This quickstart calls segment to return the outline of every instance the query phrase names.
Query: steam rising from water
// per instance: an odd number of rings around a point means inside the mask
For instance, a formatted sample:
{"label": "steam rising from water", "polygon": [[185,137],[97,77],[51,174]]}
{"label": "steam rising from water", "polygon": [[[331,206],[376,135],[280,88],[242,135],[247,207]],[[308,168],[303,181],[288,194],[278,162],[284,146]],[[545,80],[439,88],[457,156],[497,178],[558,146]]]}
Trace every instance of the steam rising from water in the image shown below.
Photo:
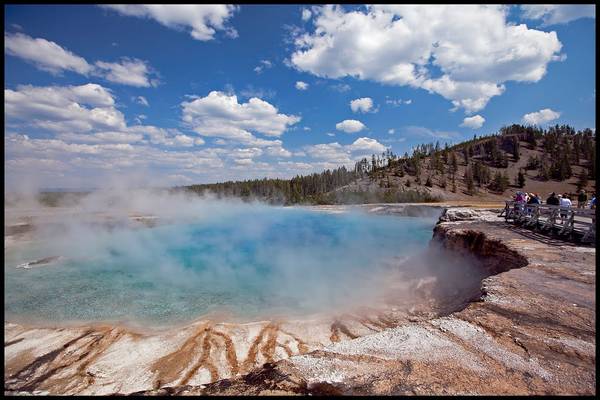
{"label": "steam rising from water", "polygon": [[[416,264],[407,265],[401,261],[425,250],[436,219],[366,215],[358,212],[335,215],[294,208],[274,207],[261,204],[142,191],[119,193],[113,191],[92,193],[72,208],[21,210],[24,214],[37,214],[39,223],[32,243],[5,251],[5,310],[10,317],[47,321],[129,321],[159,325],[185,322],[213,312],[227,312],[234,318],[246,320],[276,315],[296,316],[347,309],[380,301],[390,286],[390,277],[396,277],[403,268],[414,276]],[[18,264],[52,256],[63,256],[55,262],[27,269],[15,269]],[[142,215],[158,218],[142,220],[157,224],[151,228],[129,217]]]}

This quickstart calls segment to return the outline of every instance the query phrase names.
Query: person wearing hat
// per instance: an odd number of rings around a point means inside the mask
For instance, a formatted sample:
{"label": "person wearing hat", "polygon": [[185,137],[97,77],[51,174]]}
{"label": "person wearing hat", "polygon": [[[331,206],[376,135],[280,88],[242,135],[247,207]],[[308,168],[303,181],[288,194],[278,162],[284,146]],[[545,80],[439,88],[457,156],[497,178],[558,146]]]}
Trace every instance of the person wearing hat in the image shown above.
{"label": "person wearing hat", "polygon": [[528,204],[540,204],[540,200],[537,194],[533,193],[530,193],[530,198],[529,196]]}
{"label": "person wearing hat", "polygon": [[564,224],[566,217],[567,219],[568,213],[568,209],[570,209],[572,205],[572,203],[567,193],[564,193],[561,197],[559,194],[559,204],[561,208],[560,214],[561,220],[561,222]]}
{"label": "person wearing hat", "polygon": [[[539,198],[533,193],[529,193],[528,200],[527,198],[527,203],[528,205],[535,204],[540,204]],[[527,207],[527,215],[531,215],[533,213],[534,209],[533,207]]]}

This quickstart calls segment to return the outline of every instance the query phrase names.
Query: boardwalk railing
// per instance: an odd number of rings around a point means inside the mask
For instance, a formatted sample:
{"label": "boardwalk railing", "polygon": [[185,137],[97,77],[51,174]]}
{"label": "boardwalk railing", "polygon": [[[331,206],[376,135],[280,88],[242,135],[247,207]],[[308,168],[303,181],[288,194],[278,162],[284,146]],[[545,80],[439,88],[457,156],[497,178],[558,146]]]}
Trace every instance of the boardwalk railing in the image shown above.
{"label": "boardwalk railing", "polygon": [[520,202],[510,201],[506,201],[506,206],[499,216],[503,216],[507,222],[511,220],[515,223],[529,227],[538,228],[542,231],[550,231],[557,230],[560,235],[580,236],[582,242],[593,242],[595,239],[595,234],[596,218],[595,209],[569,208],[559,206],[543,204],[527,204]]}

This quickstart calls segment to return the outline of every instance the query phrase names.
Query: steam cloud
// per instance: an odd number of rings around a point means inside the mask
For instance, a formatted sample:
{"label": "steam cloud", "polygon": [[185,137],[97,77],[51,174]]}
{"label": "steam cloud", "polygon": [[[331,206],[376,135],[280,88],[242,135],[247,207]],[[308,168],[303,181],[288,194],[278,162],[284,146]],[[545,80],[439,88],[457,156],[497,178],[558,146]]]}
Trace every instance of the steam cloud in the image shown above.
{"label": "steam cloud", "polygon": [[[5,297],[7,314],[86,320],[148,320],[154,323],[180,322],[228,308],[236,318],[247,320],[279,314],[286,317],[310,313],[339,312],[383,302],[411,304],[422,298],[451,296],[462,290],[470,290],[481,280],[481,274],[464,259],[450,258],[433,247],[426,249],[435,219],[382,217],[367,216],[358,212],[337,216],[321,214],[296,208],[273,207],[260,203],[154,190],[113,189],[93,192],[77,200],[67,199],[56,208],[43,207],[29,196],[5,209],[5,216],[14,221],[25,216],[34,217],[33,245],[9,249],[5,271],[8,293]],[[23,270],[14,268],[16,263],[50,256],[63,256],[66,262]]]}

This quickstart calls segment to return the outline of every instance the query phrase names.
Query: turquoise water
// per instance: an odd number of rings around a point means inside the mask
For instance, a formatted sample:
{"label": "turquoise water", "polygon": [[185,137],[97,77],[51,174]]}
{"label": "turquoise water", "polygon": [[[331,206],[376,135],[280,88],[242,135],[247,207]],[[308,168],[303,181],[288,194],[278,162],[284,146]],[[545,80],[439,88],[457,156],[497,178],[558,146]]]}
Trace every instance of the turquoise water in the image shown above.
{"label": "turquoise water", "polygon": [[[353,302],[367,301],[381,283],[377,276],[401,258],[427,247],[436,219],[369,215],[360,213],[333,214],[296,209],[263,207],[232,213],[214,218],[142,229],[120,228],[109,231],[87,226],[69,229],[46,243],[12,252],[5,257],[5,311],[8,317],[42,322],[123,321],[159,325],[186,322],[210,313],[223,312],[234,318],[248,320],[274,314],[297,316],[323,311]],[[22,262],[60,254],[66,258],[58,263],[30,269],[14,268]]]}

